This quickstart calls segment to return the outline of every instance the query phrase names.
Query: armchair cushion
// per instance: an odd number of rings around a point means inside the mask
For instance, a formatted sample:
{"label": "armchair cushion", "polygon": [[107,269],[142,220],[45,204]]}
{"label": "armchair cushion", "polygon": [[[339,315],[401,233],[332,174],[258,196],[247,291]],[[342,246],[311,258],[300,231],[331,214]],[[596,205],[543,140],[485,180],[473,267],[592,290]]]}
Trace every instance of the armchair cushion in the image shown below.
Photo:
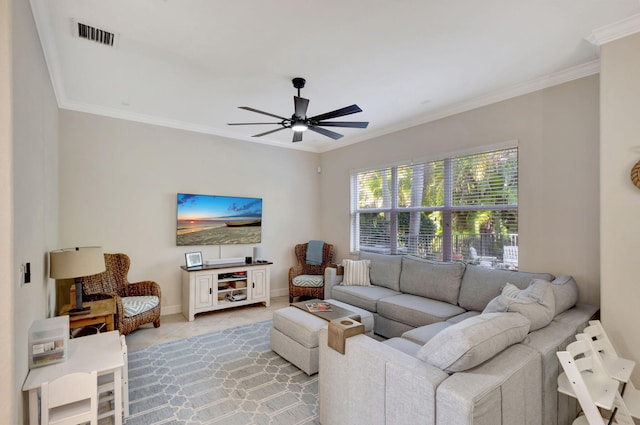
{"label": "armchair cushion", "polygon": [[292,281],[293,285],[299,287],[322,287],[324,283],[323,275],[300,275],[294,277]]}
{"label": "armchair cushion", "polygon": [[154,308],[159,304],[159,298],[156,296],[135,296],[131,297],[122,297],[122,303],[125,317],[132,317],[145,312]]}

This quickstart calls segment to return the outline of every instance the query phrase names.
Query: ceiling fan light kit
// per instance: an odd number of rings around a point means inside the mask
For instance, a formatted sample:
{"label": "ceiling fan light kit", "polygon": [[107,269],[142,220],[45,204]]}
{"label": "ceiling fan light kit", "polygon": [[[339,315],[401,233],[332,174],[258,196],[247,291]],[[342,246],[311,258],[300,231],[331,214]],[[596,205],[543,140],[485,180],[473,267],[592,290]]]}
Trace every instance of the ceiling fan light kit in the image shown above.
{"label": "ceiling fan light kit", "polygon": [[302,132],[307,130],[308,129],[308,125],[302,120],[297,120],[295,121],[294,121],[291,127],[293,131]]}
{"label": "ceiling fan light kit", "polygon": [[293,137],[292,142],[298,142],[302,141],[302,135],[304,131],[309,130],[336,140],[340,139],[343,135],[322,127],[366,128],[369,122],[341,121],[324,121],[339,117],[362,112],[362,110],[355,104],[329,112],[311,117],[306,116],[309,100],[300,96],[300,89],[304,88],[306,81],[304,78],[298,77],[292,79],[292,84],[298,91],[298,95],[294,97],[294,114],[289,118],[284,117],[267,112],[244,106],[238,108],[273,117],[282,120],[278,122],[242,123],[228,123],[228,125],[280,125],[281,127],[251,136],[254,137],[260,137],[289,128],[293,130]]}

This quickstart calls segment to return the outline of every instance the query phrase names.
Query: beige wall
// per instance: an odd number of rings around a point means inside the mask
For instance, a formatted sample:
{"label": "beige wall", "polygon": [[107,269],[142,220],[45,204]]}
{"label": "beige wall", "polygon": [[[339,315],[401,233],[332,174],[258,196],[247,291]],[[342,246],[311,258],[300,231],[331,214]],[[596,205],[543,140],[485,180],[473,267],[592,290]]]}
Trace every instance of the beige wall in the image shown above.
{"label": "beige wall", "polygon": [[[11,6],[11,58],[7,62],[11,68],[12,92],[10,98],[11,116],[10,135],[11,141],[6,150],[12,161],[6,166],[0,166],[2,173],[10,172],[10,201],[5,205],[9,206],[8,219],[12,226],[13,234],[8,236],[12,244],[9,252],[7,277],[0,280],[5,287],[3,302],[10,299],[10,306],[1,310],[10,312],[13,359],[9,359],[14,375],[10,378],[11,394],[2,400],[11,400],[13,409],[3,409],[1,414],[11,419],[1,423],[20,423],[26,416],[26,395],[20,391],[28,370],[27,343],[29,327],[34,320],[45,318],[51,314],[52,284],[47,277],[47,252],[56,247],[57,229],[57,140],[58,110],[29,5],[27,1],[12,1]],[[19,264],[31,262],[31,283],[20,286]],[[5,195],[3,175],[1,194]],[[7,160],[5,155],[0,155],[3,161]],[[0,266],[3,274],[7,268]]]}
{"label": "beige wall", "polygon": [[[636,222],[640,214],[640,190],[633,185],[630,179],[630,172],[636,162],[640,160],[640,121],[638,117],[640,106],[640,33],[603,45],[601,51],[601,109],[600,182],[602,189],[600,197],[601,219],[601,240],[602,322],[621,356],[640,362],[640,335],[637,330],[638,308],[640,301],[640,285],[636,267],[638,263],[638,241],[640,237],[640,226]],[[635,384],[640,385],[640,371],[637,366],[634,371]]]}
{"label": "beige wall", "polygon": [[14,333],[13,313],[12,309],[14,288],[9,282],[13,280],[12,267],[12,180],[11,175],[12,171],[11,160],[12,153],[11,72],[11,2],[7,0],[0,0],[0,279],[3,295],[0,299],[0,346],[5,347],[0,358],[0,423],[16,423],[18,410],[16,400],[19,393],[15,386],[13,370],[14,350],[5,348],[13,346]]}
{"label": "beige wall", "polygon": [[349,256],[349,175],[351,170],[408,160],[432,157],[451,152],[471,150],[484,146],[517,140],[519,148],[519,257],[521,270],[574,275],[580,286],[582,301],[599,305],[599,280],[598,125],[598,76],[592,76],[519,97],[322,154],[322,225],[324,239],[336,244],[336,261]]}
{"label": "beige wall", "polygon": [[322,237],[319,230],[319,177],[317,170],[318,154],[292,150],[69,111],[60,111],[60,242],[62,246],[100,245],[108,252],[124,252],[132,258],[129,281],[153,280],[161,284],[163,314],[181,312],[180,267],[185,262],[184,253],[193,250],[202,251],[205,259],[252,256],[253,245],[196,246],[192,247],[176,246],[176,193],[183,193],[259,197],[263,199],[262,249],[264,258],[274,262],[271,271],[272,295],[286,295],[288,290],[288,269],[294,263],[293,246],[297,243]]}

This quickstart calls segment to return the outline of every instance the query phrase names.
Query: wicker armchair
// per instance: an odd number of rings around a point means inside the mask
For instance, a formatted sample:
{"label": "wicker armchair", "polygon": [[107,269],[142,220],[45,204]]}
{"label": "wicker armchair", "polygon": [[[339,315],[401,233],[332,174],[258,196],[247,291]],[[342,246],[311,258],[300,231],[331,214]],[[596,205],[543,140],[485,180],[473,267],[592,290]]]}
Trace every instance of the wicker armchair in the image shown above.
{"label": "wicker armchair", "polygon": [[322,265],[310,265],[306,263],[306,254],[308,243],[295,245],[295,255],[297,260],[297,264],[289,269],[289,303],[293,302],[294,297],[301,297],[301,296],[324,299],[324,284],[319,287],[296,286],[292,282],[296,276],[307,275],[318,275],[323,277],[326,267],[332,262],[334,245],[325,243],[323,247]]}
{"label": "wicker armchair", "polygon": [[127,335],[142,325],[148,323],[153,323],[156,328],[160,326],[160,320],[161,302],[151,309],[131,317],[125,317],[122,301],[122,297],[143,296],[155,295],[161,300],[161,288],[156,282],[146,281],[132,283],[128,282],[127,277],[130,265],[130,258],[125,254],[104,254],[106,271],[96,275],[81,278],[83,291],[83,299],[89,301],[113,297],[116,302],[116,315],[115,322],[120,334]]}

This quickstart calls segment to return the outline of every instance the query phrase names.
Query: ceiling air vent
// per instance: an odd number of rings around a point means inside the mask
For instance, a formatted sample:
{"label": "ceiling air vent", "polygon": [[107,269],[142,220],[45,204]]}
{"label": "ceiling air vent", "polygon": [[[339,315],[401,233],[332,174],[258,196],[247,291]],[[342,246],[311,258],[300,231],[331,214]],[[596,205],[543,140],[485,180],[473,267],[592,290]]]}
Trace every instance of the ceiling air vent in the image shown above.
{"label": "ceiling air vent", "polygon": [[96,42],[103,45],[115,47],[119,38],[119,34],[102,29],[74,20],[74,35],[80,38]]}

